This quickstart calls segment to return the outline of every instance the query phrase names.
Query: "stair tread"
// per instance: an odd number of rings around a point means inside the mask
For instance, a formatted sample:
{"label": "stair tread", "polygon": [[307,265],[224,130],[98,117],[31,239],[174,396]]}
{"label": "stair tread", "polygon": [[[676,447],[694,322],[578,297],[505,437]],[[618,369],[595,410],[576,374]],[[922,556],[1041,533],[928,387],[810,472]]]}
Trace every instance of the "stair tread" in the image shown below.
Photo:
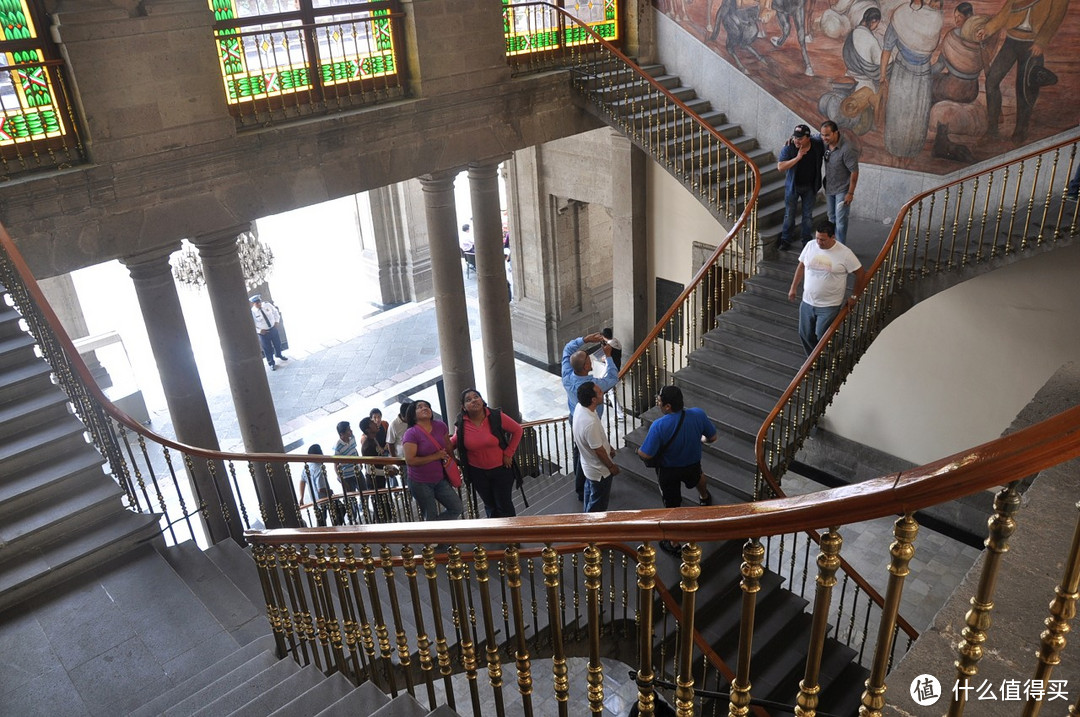
{"label": "stair tread", "polygon": [[85,426],[73,415],[69,414],[46,425],[33,428],[11,437],[0,439],[0,463],[18,455],[45,446],[51,447],[58,446],[57,442],[73,436],[77,436],[85,431]]}
{"label": "stair tread", "polygon": [[225,629],[231,632],[255,620],[263,622],[261,608],[250,601],[234,582],[217,567],[194,542],[190,540],[162,551],[164,558]]}
{"label": "stair tread", "polygon": [[[56,388],[55,390],[43,391],[0,406],[0,433],[12,434],[26,426],[27,418],[35,413],[66,405],[67,397],[62,390]],[[6,424],[14,424],[7,430]]]}
{"label": "stair tread", "polygon": [[273,712],[270,717],[306,717],[330,706],[338,701],[353,690],[353,685],[340,673],[335,673],[323,679],[319,683]]}
{"label": "stair tread", "polygon": [[180,699],[170,704],[161,714],[165,717],[180,717],[193,714],[274,664],[280,660],[270,648],[250,657],[228,672],[220,673],[215,680],[189,693],[178,692]]}
{"label": "stair tread", "polygon": [[763,418],[771,412],[781,394],[778,390],[774,396],[741,384],[718,384],[715,376],[703,369],[690,365],[680,370],[675,377],[676,385],[696,387],[701,388],[718,397],[722,397],[741,406],[746,406],[761,413]]}
{"label": "stair tread", "polygon": [[44,491],[54,483],[61,483],[82,473],[90,471],[103,475],[100,470],[104,460],[94,451],[81,451],[74,453],[62,454],[46,462],[42,461],[4,478],[0,484],[0,515],[7,511],[7,504],[13,504],[24,496],[28,498],[39,491]]}
{"label": "stair tread", "polygon": [[115,501],[116,507],[122,509],[121,500],[124,492],[105,475],[98,480],[88,481],[72,486],[70,490],[61,493],[48,500],[32,504],[15,515],[7,516],[0,528],[0,540],[4,545],[0,560],[4,559],[12,545],[19,545],[35,538],[38,532],[60,523],[74,523],[76,528],[85,517],[86,512],[107,501]]}
{"label": "stair tread", "polygon": [[[295,696],[306,692],[324,679],[324,675],[312,664],[301,668],[297,664],[297,670],[293,672],[287,677],[252,700],[229,714],[229,717],[265,717],[274,710],[293,700]],[[280,662],[296,665],[295,661],[287,658]]]}
{"label": "stair tread", "polygon": [[266,601],[258,575],[254,560],[248,552],[231,540],[225,540],[206,549],[205,553],[230,580],[242,591],[255,606],[264,612]]}
{"label": "stair tread", "polygon": [[36,379],[42,379],[42,386],[46,385],[49,376],[52,372],[51,366],[35,356],[33,360],[20,365],[10,366],[0,370],[0,390],[13,386],[19,383]]}
{"label": "stair tread", "polygon": [[370,714],[370,717],[425,717],[428,712],[415,698],[408,694],[403,694],[394,698],[388,703]]}
{"label": "stair tread", "polygon": [[390,702],[390,698],[371,682],[367,681],[334,703],[317,713],[316,717],[350,717],[361,714],[371,714]]}
{"label": "stair tread", "polygon": [[296,673],[300,671],[300,667],[293,659],[282,659],[274,662],[265,669],[226,692],[200,709],[192,713],[192,717],[217,717],[230,714],[236,710],[253,701]]}

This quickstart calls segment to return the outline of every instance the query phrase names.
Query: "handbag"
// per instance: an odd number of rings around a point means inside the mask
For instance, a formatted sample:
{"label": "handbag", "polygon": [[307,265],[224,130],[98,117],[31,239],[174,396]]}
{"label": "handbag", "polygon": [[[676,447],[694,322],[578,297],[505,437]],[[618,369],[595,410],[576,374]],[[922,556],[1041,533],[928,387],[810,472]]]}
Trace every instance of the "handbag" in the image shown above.
{"label": "handbag", "polygon": [[647,459],[642,459],[646,467],[657,469],[661,467],[660,461],[663,454],[673,441],[681,428],[685,415],[685,411],[682,411],[676,427],[669,439],[663,444],[656,454]]}
{"label": "handbag", "polygon": [[[462,484],[462,476],[461,471],[457,463],[454,459],[449,449],[445,449],[450,457],[442,462],[442,467],[444,476],[450,483],[452,487],[459,488]],[[431,435],[424,432],[426,439],[439,450],[440,448],[437,442],[433,439]]]}

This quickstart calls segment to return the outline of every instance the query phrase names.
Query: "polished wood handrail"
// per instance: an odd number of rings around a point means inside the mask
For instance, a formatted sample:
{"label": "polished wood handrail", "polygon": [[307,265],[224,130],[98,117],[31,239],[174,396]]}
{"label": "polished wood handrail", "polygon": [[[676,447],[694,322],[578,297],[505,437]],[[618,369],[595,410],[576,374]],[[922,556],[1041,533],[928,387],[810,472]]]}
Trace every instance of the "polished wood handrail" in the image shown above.
{"label": "polished wood handrail", "polygon": [[1080,456],[1080,405],[1018,432],[915,468],[855,484],[797,496],[734,505],[714,506],[706,511],[698,507],[551,516],[522,516],[512,519],[488,519],[332,528],[302,528],[246,531],[252,541],[270,544],[325,542],[407,543],[530,542],[573,542],[667,540],[680,542],[725,540],[790,533],[833,524],[841,514],[847,524],[911,512],[1008,483]]}

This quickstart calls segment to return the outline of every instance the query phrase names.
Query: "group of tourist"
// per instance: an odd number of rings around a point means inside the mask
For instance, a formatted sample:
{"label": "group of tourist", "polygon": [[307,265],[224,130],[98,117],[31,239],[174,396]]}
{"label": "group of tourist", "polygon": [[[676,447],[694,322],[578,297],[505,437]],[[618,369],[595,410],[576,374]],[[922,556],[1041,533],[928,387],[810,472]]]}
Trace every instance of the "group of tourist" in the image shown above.
{"label": "group of tourist", "polygon": [[[486,517],[512,517],[516,514],[511,495],[514,485],[521,480],[513,461],[523,430],[519,423],[499,410],[489,408],[477,390],[468,388],[461,396],[461,410],[452,436],[446,422],[435,418],[428,400],[404,401],[392,423],[386,423],[377,407],[358,423],[362,436],[359,446],[348,420],[337,423],[338,438],[333,450],[333,456],[383,458],[404,457],[407,476],[401,476],[396,465],[378,464],[334,463],[340,494],[330,486],[325,462],[308,461],[301,477],[299,500],[303,504],[309,484],[318,526],[361,522],[363,491],[375,491],[368,504],[374,522],[391,522],[398,518],[387,489],[400,487],[402,480],[417,503],[423,520],[453,520],[465,512],[455,484],[462,475],[472,490],[482,499]],[[320,444],[311,444],[308,455],[324,455]]]}

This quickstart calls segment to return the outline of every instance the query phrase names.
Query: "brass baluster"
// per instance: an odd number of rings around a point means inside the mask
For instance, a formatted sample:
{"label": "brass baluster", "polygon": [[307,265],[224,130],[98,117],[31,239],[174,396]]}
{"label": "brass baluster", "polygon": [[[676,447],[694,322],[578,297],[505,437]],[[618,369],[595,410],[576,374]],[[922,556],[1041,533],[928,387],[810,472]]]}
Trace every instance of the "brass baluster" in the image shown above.
{"label": "brass baluster", "polygon": [[417,577],[416,560],[413,548],[409,545],[403,545],[402,550],[402,566],[408,582],[410,597],[413,609],[413,617],[417,632],[417,656],[422,678],[426,687],[429,706],[434,707],[436,703],[436,695],[432,678],[433,666],[430,641],[425,630],[422,605]]}
{"label": "brass baluster", "polygon": [[[987,553],[975,596],[970,599],[971,608],[966,614],[962,640],[958,645],[960,657],[957,663],[957,685],[966,685],[977,673],[979,661],[983,655],[983,646],[990,626],[994,592],[1002,558],[1009,548],[1008,540],[1016,528],[1014,517],[1020,506],[1021,498],[1016,489],[1017,483],[1012,482],[995,496],[995,512],[989,523],[989,535],[985,542]],[[954,690],[947,715],[951,717],[958,717],[963,714],[968,690],[961,688]]]}
{"label": "brass baluster", "polygon": [[548,605],[549,631],[551,636],[553,656],[552,660],[553,682],[554,691],[560,717],[568,717],[568,671],[563,640],[563,618],[560,606],[560,563],[558,554],[551,545],[547,544],[542,552],[544,581],[546,589]]}
{"label": "brass baluster", "polygon": [[[1050,614],[1045,620],[1046,629],[1041,633],[1038,654],[1038,662],[1032,682],[1041,681],[1044,685],[1051,678],[1054,669],[1061,661],[1061,655],[1066,645],[1071,622],[1076,614],[1076,604],[1080,594],[1080,520],[1079,519],[1074,529],[1072,541],[1065,563],[1065,567],[1061,582],[1055,589],[1055,597],[1049,606]],[[1023,717],[1037,717],[1044,701],[1031,698],[1025,704]],[[1080,510],[1080,502],[1074,506]]]}
{"label": "brass baluster", "polygon": [[894,526],[895,540],[890,547],[891,561],[888,569],[890,574],[881,615],[870,676],[866,683],[866,689],[863,694],[859,713],[859,717],[881,717],[885,701],[885,681],[899,606],[901,600],[904,580],[909,573],[909,564],[914,554],[913,543],[920,528],[909,512],[895,521]]}
{"label": "brass baluster", "polygon": [[348,561],[339,560],[337,545],[329,545],[326,552],[326,565],[333,575],[332,580],[337,590],[338,600],[341,607],[342,636],[340,638],[342,654],[348,653],[341,663],[342,672],[356,683],[362,681],[365,667],[362,661],[362,653],[359,648],[359,624],[357,618],[357,601],[351,593],[348,575]]}
{"label": "brass baluster", "polygon": [[444,685],[444,690],[448,705],[456,711],[456,700],[451,677],[452,673],[451,661],[449,655],[439,594],[437,568],[434,545],[428,543],[422,550],[425,574],[429,590],[429,601],[432,607],[433,622],[435,627],[437,661]]}
{"label": "brass baluster", "polygon": [[[1042,164],[1042,155],[1040,154],[1035,159],[1034,175],[1029,184],[1026,216],[1025,216],[1019,250],[1022,251],[1028,249],[1028,233],[1030,229],[1032,216],[1034,212],[1035,192],[1037,187]],[[1041,244],[1041,230],[1036,242]],[[1018,192],[1020,182],[1018,178]],[[1021,163],[1021,169],[1025,166]]]}
{"label": "brass baluster", "polygon": [[749,714],[751,697],[750,668],[757,594],[760,590],[760,579],[764,572],[762,565],[765,554],[765,549],[757,538],[750,538],[743,547],[743,562],[741,566],[742,579],[740,585],[743,592],[736,675],[730,690],[729,717],[744,717]]}
{"label": "brass baluster", "polygon": [[450,580],[451,594],[454,610],[460,630],[459,639],[461,658],[470,693],[474,714],[479,717],[479,707],[480,701],[477,683],[477,663],[471,625],[467,615],[469,610],[464,583],[465,568],[460,549],[457,545],[449,545],[447,571]]}
{"label": "brass baluster", "polygon": [[836,583],[836,573],[840,565],[839,556],[843,541],[836,527],[831,527],[827,533],[821,538],[820,545],[821,550],[817,559],[818,573],[810,641],[804,677],[801,682],[795,712],[796,717],[815,717],[819,703],[820,687],[818,681],[823,649],[827,633],[832,591]]}
{"label": "brass baluster", "polygon": [[693,658],[696,593],[701,572],[701,551],[696,543],[687,543],[682,550],[682,560],[680,568],[682,597],[682,618],[679,622],[679,646],[677,656],[678,661],[675,696],[677,717],[693,717],[694,711],[694,679],[692,662]]}
{"label": "brass baluster", "polygon": [[587,697],[590,713],[599,714],[604,712],[603,667],[600,661],[601,615],[600,603],[602,598],[602,556],[596,545],[591,543],[585,550],[585,562],[584,569],[587,598],[589,656],[587,680]]}
{"label": "brass baluster", "polygon": [[515,660],[518,688],[522,698],[522,709],[524,717],[533,717],[532,700],[532,680],[530,655],[525,633],[526,629],[524,617],[520,559],[518,545],[513,543],[508,545],[504,558],[504,562],[508,586],[510,590],[510,600],[516,641]]}
{"label": "brass baluster", "polygon": [[[386,583],[388,600],[391,608],[391,614],[395,630],[395,639],[399,664],[406,683],[406,689],[410,695],[415,696],[415,691],[411,663],[411,652],[401,618],[401,610],[394,573],[392,553],[388,545],[382,544],[380,551],[380,557]],[[422,629],[418,624],[417,629]]]}
{"label": "brass baluster", "polygon": [[653,717],[655,710],[655,697],[653,685],[654,677],[652,658],[653,624],[653,610],[656,569],[655,562],[655,549],[646,543],[639,546],[637,552],[637,566],[636,570],[638,593],[638,661],[636,682],[638,689],[638,704],[639,714],[643,717]]}
{"label": "brass baluster", "polygon": [[474,561],[481,603],[481,617],[485,632],[485,649],[490,683],[494,693],[496,713],[498,717],[502,717],[505,713],[502,686],[503,688],[502,671],[499,650],[491,605],[489,566],[486,549],[478,544],[474,550]]}
{"label": "brass baluster", "polygon": [[392,652],[389,635],[382,608],[382,601],[378,591],[373,554],[369,544],[360,544],[360,552],[364,575],[364,580],[368,590],[370,599],[375,636],[388,690],[392,696],[397,696],[397,690],[395,672],[392,662]]}

